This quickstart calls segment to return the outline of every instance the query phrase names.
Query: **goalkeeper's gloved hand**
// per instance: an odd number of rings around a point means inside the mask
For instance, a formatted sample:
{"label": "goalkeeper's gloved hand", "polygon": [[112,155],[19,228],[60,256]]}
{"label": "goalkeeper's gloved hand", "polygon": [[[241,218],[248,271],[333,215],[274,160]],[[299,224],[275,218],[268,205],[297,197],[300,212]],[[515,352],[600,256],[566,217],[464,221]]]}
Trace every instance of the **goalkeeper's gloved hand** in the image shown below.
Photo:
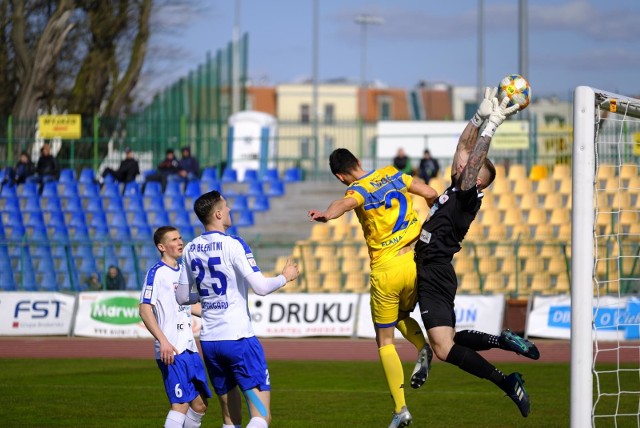
{"label": "goalkeeper's gloved hand", "polygon": [[481,137],[487,137],[492,138],[496,130],[504,121],[508,117],[515,113],[519,110],[519,105],[516,104],[508,108],[506,107],[510,100],[506,96],[500,104],[495,96],[492,101],[493,109],[492,113],[489,116],[486,127],[481,133]]}
{"label": "goalkeeper's gloved hand", "polygon": [[484,98],[480,104],[477,111],[474,116],[471,120],[474,125],[478,128],[482,125],[483,121],[489,117],[493,110],[492,100],[495,96],[497,92],[497,87],[490,88],[489,86],[485,88]]}

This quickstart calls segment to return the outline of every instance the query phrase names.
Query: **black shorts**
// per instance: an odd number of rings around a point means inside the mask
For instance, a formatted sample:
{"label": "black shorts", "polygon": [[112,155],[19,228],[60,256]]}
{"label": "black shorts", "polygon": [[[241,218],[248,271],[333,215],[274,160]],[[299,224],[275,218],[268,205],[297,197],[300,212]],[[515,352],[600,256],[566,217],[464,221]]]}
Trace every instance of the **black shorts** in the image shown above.
{"label": "black shorts", "polygon": [[456,320],[454,309],[454,301],[457,288],[457,279],[454,268],[450,263],[444,264],[428,264],[425,266],[418,266],[418,276],[417,280],[418,292],[418,301],[424,326],[428,330],[434,327],[444,326],[455,327]]}

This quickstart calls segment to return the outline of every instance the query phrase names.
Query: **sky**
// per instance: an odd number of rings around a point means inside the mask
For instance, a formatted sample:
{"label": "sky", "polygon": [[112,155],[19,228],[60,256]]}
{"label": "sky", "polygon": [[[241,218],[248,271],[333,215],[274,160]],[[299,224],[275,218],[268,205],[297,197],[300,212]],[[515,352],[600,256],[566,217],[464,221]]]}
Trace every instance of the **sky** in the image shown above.
{"label": "sky", "polygon": [[[365,73],[368,81],[375,81],[389,87],[412,89],[421,81],[478,87],[478,0],[318,0],[318,78],[320,82],[343,77],[359,84],[363,71],[361,60],[363,49],[361,26],[355,22],[356,15],[367,14],[382,18],[383,24],[367,26]],[[202,0],[193,10],[165,6],[154,18],[166,30],[152,38],[150,53],[154,58],[154,75],[145,81],[148,90],[154,91],[171,84],[205,61],[207,52],[214,54],[232,40],[235,22],[239,22],[240,31],[249,35],[248,76],[254,85],[273,85],[296,82],[313,77],[313,0]],[[640,95],[640,0],[527,0],[529,23],[527,79],[535,96],[569,99],[576,86],[585,85],[626,95]],[[518,0],[484,0],[484,85],[495,86],[505,74],[519,73]]]}

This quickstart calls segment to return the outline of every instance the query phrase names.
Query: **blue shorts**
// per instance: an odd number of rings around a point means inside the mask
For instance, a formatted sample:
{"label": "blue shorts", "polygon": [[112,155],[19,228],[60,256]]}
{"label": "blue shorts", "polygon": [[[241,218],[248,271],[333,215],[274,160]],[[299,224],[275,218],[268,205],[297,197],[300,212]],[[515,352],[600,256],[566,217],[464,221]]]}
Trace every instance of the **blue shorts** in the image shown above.
{"label": "blue shorts", "polygon": [[182,353],[175,356],[173,364],[169,365],[164,364],[161,360],[156,360],[157,364],[161,371],[166,392],[169,399],[170,403],[188,403],[195,399],[198,395],[209,398],[212,395],[208,385],[205,368],[199,354],[191,351],[186,350]]}
{"label": "blue shorts", "polygon": [[260,391],[270,391],[270,378],[263,349],[256,336],[237,340],[211,341],[201,341],[203,356],[214,391],[218,395],[224,395],[237,386],[243,391],[250,390],[257,387]]}

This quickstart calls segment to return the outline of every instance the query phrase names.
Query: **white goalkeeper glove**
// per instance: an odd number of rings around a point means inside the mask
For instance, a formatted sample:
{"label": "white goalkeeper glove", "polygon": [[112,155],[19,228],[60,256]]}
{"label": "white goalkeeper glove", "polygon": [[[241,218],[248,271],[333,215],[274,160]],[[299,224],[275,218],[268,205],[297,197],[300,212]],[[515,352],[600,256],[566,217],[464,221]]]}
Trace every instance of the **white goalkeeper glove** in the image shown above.
{"label": "white goalkeeper glove", "polygon": [[491,100],[495,98],[497,91],[496,87],[491,88],[487,86],[485,89],[484,98],[480,104],[477,111],[471,120],[474,126],[478,128],[482,125],[483,121],[489,117],[493,110],[493,105]]}
{"label": "white goalkeeper glove", "polygon": [[487,124],[481,134],[481,137],[487,137],[492,138],[496,130],[504,121],[508,117],[515,113],[519,110],[519,105],[516,104],[508,108],[506,107],[510,100],[506,96],[500,104],[495,96],[492,101],[493,110],[488,119]]}

